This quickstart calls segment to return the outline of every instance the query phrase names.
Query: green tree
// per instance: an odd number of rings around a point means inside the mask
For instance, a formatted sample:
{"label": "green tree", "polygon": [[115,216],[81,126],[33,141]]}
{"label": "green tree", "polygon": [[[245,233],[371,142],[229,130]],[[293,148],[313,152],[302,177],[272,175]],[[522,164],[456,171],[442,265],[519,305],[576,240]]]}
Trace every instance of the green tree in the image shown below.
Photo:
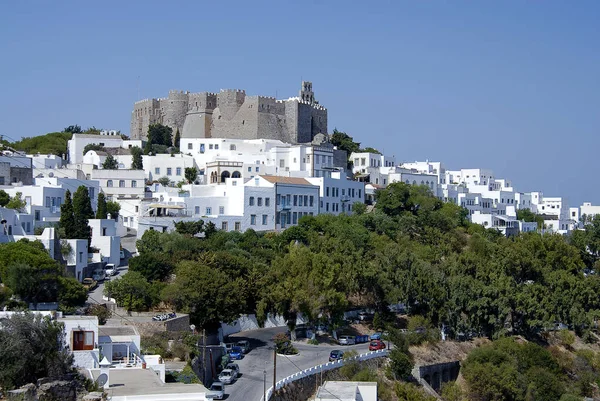
{"label": "green tree", "polygon": [[352,137],[343,132],[337,130],[335,127],[330,140],[332,144],[341,150],[345,150],[350,158],[352,152],[358,152],[360,148],[360,143],[354,141]]}
{"label": "green tree", "polygon": [[177,128],[175,136],[173,142],[173,146],[177,148],[181,147],[180,146],[180,133],[178,128]]}
{"label": "green tree", "polygon": [[152,252],[148,253],[144,253],[130,259],[129,260],[129,271],[139,272],[149,282],[157,280],[161,281],[166,279],[171,275],[175,268],[173,264],[171,255],[167,255],[156,252]]}
{"label": "green tree", "polygon": [[39,378],[60,376],[70,371],[73,358],[70,352],[64,348],[65,336],[63,324],[38,315],[29,313],[15,314],[3,320],[0,333],[0,386],[5,390],[14,389],[28,383],[35,383]]}
{"label": "green tree", "polygon": [[132,162],[131,169],[138,170],[143,170],[143,156],[142,158],[143,153],[142,149],[136,146],[131,148],[132,160]]}
{"label": "green tree", "polygon": [[[235,277],[234,273],[219,267],[219,263],[224,261],[219,260],[208,252],[199,256],[198,261],[183,261],[176,268],[175,281],[163,291],[163,299],[176,307],[176,309],[190,314],[190,319],[193,323],[210,331],[216,330],[220,326],[220,322],[233,322],[245,309],[246,305],[244,296],[246,283],[241,277]],[[233,298],[232,294],[237,294]]]}
{"label": "green tree", "polygon": [[75,134],[83,132],[82,131],[81,127],[78,125],[71,125],[63,129],[63,133],[64,132]]}
{"label": "green tree", "polygon": [[142,274],[136,271],[128,271],[121,279],[108,282],[105,286],[104,293],[107,296],[115,299],[118,305],[124,308],[128,311],[144,311],[149,309],[153,303],[150,283],[144,278]]}
{"label": "green tree", "polygon": [[399,348],[395,348],[391,350],[389,355],[390,359],[389,371],[392,377],[396,380],[407,380],[410,378],[413,366],[413,363],[409,355],[408,355]]}
{"label": "green tree", "polygon": [[88,292],[86,288],[73,277],[66,277],[60,276],[58,279],[58,300],[62,310],[70,310],[73,308],[84,305],[87,300]]}
{"label": "green tree", "polygon": [[112,154],[108,154],[105,160],[102,165],[102,168],[105,169],[115,170],[118,169],[118,162],[114,157]]}
{"label": "green tree", "polygon": [[74,238],[81,239],[90,239],[91,235],[89,225],[89,219],[94,218],[94,213],[91,204],[88,188],[82,185],[83,186],[79,186],[73,197],[74,232]]}
{"label": "green tree", "polygon": [[99,324],[102,325],[106,324],[107,320],[111,318],[112,316],[112,311],[108,309],[105,305],[101,305],[97,304],[89,307],[86,314],[98,317]]}
{"label": "green tree", "polygon": [[83,155],[87,154],[90,150],[99,151],[103,151],[105,150],[104,146],[103,146],[99,144],[95,144],[91,143],[93,144],[88,144],[84,147],[83,151]]}
{"label": "green tree", "polygon": [[180,221],[174,223],[175,228],[178,233],[188,235],[194,236],[199,233],[203,231],[204,221],[202,220],[198,220],[196,221]]}
{"label": "green tree", "polygon": [[161,124],[151,124],[148,129],[148,142],[154,145],[164,145],[168,147],[172,146],[172,128]]}
{"label": "green tree", "polygon": [[22,199],[22,193],[20,192],[16,192],[15,196],[11,198],[7,204],[4,206],[9,209],[13,209],[21,213],[25,211],[25,208],[27,204],[25,200]]}
{"label": "green tree", "polygon": [[362,202],[354,202],[352,205],[352,212],[353,210],[354,214],[361,215],[365,213],[366,213],[367,206]]}
{"label": "green tree", "polygon": [[158,179],[157,182],[164,186],[165,187],[169,186],[170,182],[171,182],[169,178],[165,176]]}
{"label": "green tree", "polygon": [[23,137],[21,140],[11,144],[11,147],[17,150],[25,152],[28,154],[54,154],[65,158],[67,154],[67,144],[69,140],[71,140],[73,134],[69,132],[55,132],[33,137]]}
{"label": "green tree", "polygon": [[185,168],[184,173],[185,178],[188,183],[188,184],[192,184],[196,181],[198,173],[198,171],[196,167],[188,167],[190,168]]}
{"label": "green tree", "polygon": [[106,199],[104,193],[100,192],[97,199],[97,204],[96,219],[106,219],[107,217],[107,204]]}
{"label": "green tree", "polygon": [[367,148],[361,149],[360,148],[359,152],[379,154],[383,154],[381,152],[374,148],[370,147],[365,147]]}
{"label": "green tree", "polygon": [[10,200],[10,196],[4,190],[0,190],[0,205],[1,207],[5,207],[9,202]]}
{"label": "green tree", "polygon": [[118,218],[120,211],[121,207],[119,203],[115,201],[111,201],[107,202],[107,214],[110,214],[112,219],[116,221],[118,220]]}
{"label": "green tree", "polygon": [[65,200],[61,207],[61,213],[59,223],[60,228],[64,231],[65,238],[70,239],[76,238],[77,232],[75,224],[75,220],[70,190],[66,190],[65,195]]}

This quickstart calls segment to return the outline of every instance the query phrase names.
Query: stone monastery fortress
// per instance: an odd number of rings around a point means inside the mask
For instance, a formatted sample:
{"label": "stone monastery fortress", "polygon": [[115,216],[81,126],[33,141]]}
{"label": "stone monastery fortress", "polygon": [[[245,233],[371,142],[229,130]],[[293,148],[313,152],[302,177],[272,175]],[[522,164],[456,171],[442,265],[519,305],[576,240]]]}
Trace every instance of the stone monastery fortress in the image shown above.
{"label": "stone monastery fortress", "polygon": [[170,126],[175,134],[178,128],[182,138],[219,138],[242,139],[274,139],[293,144],[310,143],[318,133],[327,134],[327,110],[315,100],[311,82],[303,81],[298,97],[293,97],[286,100],[278,100],[274,97],[256,96],[247,96],[244,90],[221,90],[218,94],[206,92],[194,93],[179,91],[170,91],[167,98],[145,99],[135,103],[131,120],[131,138],[135,140],[145,140],[147,136],[148,126],[155,123]]}

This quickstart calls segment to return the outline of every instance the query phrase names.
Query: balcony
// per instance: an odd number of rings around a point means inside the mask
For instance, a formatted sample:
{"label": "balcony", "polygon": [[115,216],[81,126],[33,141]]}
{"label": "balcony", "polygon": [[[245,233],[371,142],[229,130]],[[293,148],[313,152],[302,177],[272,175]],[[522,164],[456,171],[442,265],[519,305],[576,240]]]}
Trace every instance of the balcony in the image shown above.
{"label": "balcony", "polygon": [[277,210],[280,211],[287,210],[291,210],[292,204],[290,203],[285,202],[281,202],[281,204],[277,205]]}

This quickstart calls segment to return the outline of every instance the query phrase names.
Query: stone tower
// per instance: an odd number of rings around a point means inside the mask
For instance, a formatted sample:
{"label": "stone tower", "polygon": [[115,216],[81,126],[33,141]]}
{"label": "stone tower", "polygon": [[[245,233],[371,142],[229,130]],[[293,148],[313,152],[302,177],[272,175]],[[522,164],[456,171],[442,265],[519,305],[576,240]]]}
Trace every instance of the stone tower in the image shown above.
{"label": "stone tower", "polygon": [[306,81],[302,81],[301,88],[299,92],[299,97],[302,101],[311,103],[311,104],[315,103],[314,94],[312,90],[312,82]]}

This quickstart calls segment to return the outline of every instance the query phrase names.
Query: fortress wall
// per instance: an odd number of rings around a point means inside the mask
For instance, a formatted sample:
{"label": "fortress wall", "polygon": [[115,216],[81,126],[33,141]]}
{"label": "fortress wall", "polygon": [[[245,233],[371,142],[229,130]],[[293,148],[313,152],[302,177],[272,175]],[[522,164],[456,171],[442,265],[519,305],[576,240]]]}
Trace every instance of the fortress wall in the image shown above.
{"label": "fortress wall", "polygon": [[[237,112],[228,119],[223,114],[221,107],[215,109],[212,116],[211,137],[218,138],[245,139],[254,139],[258,138],[258,99],[254,97],[247,97],[237,110]],[[221,99],[218,104],[221,105]]]}

